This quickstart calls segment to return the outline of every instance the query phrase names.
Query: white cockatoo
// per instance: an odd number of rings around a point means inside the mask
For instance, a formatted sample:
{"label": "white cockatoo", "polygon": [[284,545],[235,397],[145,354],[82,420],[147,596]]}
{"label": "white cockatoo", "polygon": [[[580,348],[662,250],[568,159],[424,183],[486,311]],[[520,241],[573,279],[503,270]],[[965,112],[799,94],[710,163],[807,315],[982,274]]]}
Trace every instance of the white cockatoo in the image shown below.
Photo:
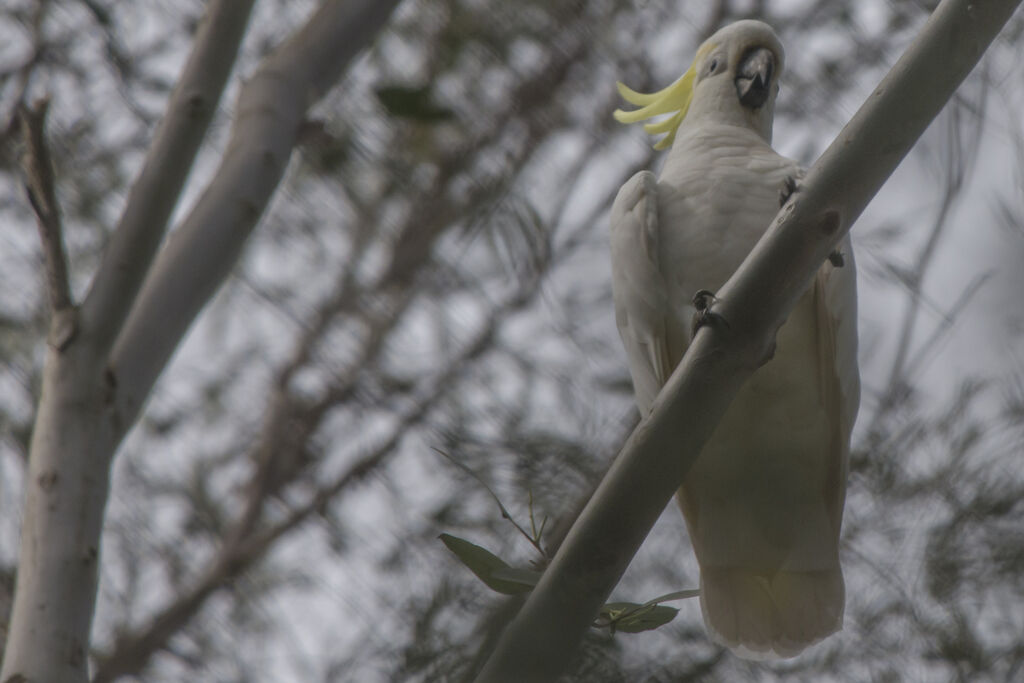
{"label": "white cockatoo", "polygon": [[[793,656],[841,628],[844,609],[844,585],[838,554],[850,437],[859,402],[854,262],[848,238],[821,268],[777,335],[775,355],[745,383],[689,472],[677,494],[701,571],[701,609],[710,635],[740,656],[755,659]],[[692,299],[698,290],[716,290],[733,274],[780,210],[780,194],[803,174],[796,163],[771,149],[773,111],[785,55],[775,32],[761,21],[743,20],[721,29],[700,46],[692,66],[677,82],[657,94],[643,95],[619,84],[621,96],[642,109],[615,112],[618,121],[630,123],[673,112],[668,120],[644,126],[651,133],[669,133],[655,148],[671,148],[659,178],[649,171],[638,172],[620,189],[611,211],[611,247],[616,321],[626,349],[638,407],[644,417],[688,347],[694,332]]]}

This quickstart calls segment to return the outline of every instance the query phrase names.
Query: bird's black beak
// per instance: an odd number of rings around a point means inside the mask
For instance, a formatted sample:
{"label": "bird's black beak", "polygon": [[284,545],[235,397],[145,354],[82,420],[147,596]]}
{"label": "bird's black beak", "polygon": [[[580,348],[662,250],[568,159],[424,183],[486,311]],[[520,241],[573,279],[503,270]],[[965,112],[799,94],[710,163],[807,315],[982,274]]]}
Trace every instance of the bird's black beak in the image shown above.
{"label": "bird's black beak", "polygon": [[770,93],[770,86],[776,58],[770,49],[763,47],[756,47],[748,50],[743,56],[738,66],[735,84],[740,102],[746,107],[753,109],[758,109],[767,101]]}

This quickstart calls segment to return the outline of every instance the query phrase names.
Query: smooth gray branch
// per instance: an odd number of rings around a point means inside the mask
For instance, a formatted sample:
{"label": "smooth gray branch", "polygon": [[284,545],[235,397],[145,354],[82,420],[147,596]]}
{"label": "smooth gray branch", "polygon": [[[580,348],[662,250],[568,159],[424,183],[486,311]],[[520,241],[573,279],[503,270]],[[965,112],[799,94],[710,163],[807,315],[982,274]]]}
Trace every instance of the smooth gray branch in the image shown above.
{"label": "smooth gray branch", "polygon": [[224,156],[214,178],[156,259],[112,352],[111,365],[119,386],[115,409],[122,423],[131,425],[156,380],[195,317],[232,270],[245,243],[265,209],[286,168],[309,106],[322,97],[357,54],[384,24],[399,0],[361,0],[354,2],[334,0],[321,6],[301,29],[269,56],[239,93],[236,118]]}
{"label": "smooth gray branch", "polygon": [[120,220],[106,249],[99,269],[82,306],[81,317],[98,355],[106,355],[126,318],[164,236],[168,222],[211,121],[237,56],[254,0],[217,0],[210,4],[199,30],[191,53],[152,142],[142,169],[131,190]]}

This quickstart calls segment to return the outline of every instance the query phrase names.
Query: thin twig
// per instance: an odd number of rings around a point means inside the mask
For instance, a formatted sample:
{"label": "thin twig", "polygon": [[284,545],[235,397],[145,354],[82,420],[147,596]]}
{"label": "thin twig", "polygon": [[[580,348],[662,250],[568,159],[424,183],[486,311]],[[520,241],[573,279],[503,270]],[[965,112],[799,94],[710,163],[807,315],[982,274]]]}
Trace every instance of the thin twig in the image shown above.
{"label": "thin twig", "polygon": [[545,559],[548,557],[540,542],[540,538],[536,531],[532,507],[532,492],[530,496],[530,518],[533,534],[526,531],[521,525],[517,523],[494,490],[472,469],[446,452],[433,446],[433,450],[464,471],[479,483],[491,496],[495,501],[503,518],[509,521],[520,534],[530,542]]}
{"label": "thin twig", "polygon": [[49,99],[44,98],[37,101],[32,108],[22,105],[17,112],[26,148],[22,163],[26,193],[36,215],[44,256],[49,296],[52,309],[55,313],[70,307],[72,303],[68,274],[67,260],[63,240],[63,228],[56,196],[54,173],[44,133],[45,119],[49,105]]}

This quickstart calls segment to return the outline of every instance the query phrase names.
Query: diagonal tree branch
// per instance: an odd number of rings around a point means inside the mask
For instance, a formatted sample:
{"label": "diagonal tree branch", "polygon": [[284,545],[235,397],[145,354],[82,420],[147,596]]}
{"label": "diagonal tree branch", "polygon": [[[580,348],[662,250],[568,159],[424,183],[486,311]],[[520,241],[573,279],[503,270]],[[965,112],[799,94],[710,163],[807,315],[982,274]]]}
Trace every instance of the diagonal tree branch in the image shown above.
{"label": "diagonal tree branch", "polygon": [[131,424],[156,380],[195,317],[230,272],[285,171],[308,107],[324,95],[355,56],[384,24],[399,0],[361,0],[352,3],[335,0],[323,4],[302,28],[265,60],[239,95],[237,116],[224,157],[211,183],[161,253],[150,272],[112,352],[111,363],[118,385],[115,410],[122,424]]}
{"label": "diagonal tree branch", "polygon": [[566,667],[582,637],[676,489],[741,385],[769,356],[774,335],[820,265],[980,58],[1020,1],[943,0],[917,38],[867,101],[808,173],[802,191],[782,209],[758,245],[720,291],[716,309],[731,325],[704,327],[655,402],[651,415],[638,426],[517,616],[512,621],[476,680],[480,683],[555,680]]}
{"label": "diagonal tree branch", "polygon": [[50,100],[42,99],[30,109],[24,105],[19,105],[18,114],[26,149],[23,159],[26,192],[36,214],[44,255],[48,289],[52,311],[56,314],[70,307],[72,303],[68,274],[67,258],[63,240],[63,229],[59,206],[56,196],[54,171],[44,133],[45,122]]}
{"label": "diagonal tree branch", "polygon": [[123,214],[104,253],[100,268],[82,305],[81,318],[90,331],[90,341],[99,357],[105,356],[121,328],[153,259],[228,79],[244,34],[254,0],[219,0],[211,3],[198,32],[194,47],[152,142],[143,167],[129,195]]}

